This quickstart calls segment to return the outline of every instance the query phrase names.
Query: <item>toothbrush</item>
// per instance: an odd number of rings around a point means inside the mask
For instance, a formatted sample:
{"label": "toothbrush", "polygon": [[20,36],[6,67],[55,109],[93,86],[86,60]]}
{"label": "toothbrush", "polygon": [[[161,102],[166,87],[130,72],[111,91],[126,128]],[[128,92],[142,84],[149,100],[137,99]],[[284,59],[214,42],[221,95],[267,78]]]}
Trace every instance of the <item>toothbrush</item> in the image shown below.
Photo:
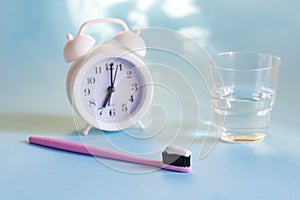
{"label": "toothbrush", "polygon": [[106,149],[94,146],[86,145],[82,144],[82,143],[64,140],[52,138],[39,137],[35,136],[31,136],[29,139],[29,143],[48,147],[87,155],[89,155],[117,160],[139,164],[151,166],[167,170],[175,171],[180,172],[190,172],[192,168],[191,165],[191,152],[188,150],[177,146],[171,145],[173,146],[167,146],[164,152],[162,152],[162,157],[163,157],[162,161],[152,160],[147,159],[116,152]]}

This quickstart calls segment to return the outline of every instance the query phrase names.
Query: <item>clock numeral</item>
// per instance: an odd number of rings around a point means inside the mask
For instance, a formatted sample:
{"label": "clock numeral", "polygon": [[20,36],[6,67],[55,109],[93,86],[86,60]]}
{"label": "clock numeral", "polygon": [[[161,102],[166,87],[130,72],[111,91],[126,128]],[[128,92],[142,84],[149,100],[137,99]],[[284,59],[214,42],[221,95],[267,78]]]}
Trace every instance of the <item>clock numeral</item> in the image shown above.
{"label": "clock numeral", "polygon": [[87,79],[87,84],[94,84],[96,81],[95,77],[89,77],[85,78]]}
{"label": "clock numeral", "polygon": [[89,88],[85,88],[84,90],[84,94],[85,96],[89,96],[90,94],[90,89]]}
{"label": "clock numeral", "polygon": [[89,106],[92,107],[96,106],[96,102],[95,99],[90,99],[89,102]]}
{"label": "clock numeral", "polygon": [[95,69],[95,74],[101,74],[102,72],[102,70],[100,66],[96,66]]}
{"label": "clock numeral", "polygon": [[126,72],[127,78],[132,78],[132,71],[130,70]]}
{"label": "clock numeral", "polygon": [[129,109],[128,108],[126,104],[122,104],[122,111],[125,112]]}
{"label": "clock numeral", "polygon": [[107,64],[106,62],[106,70],[114,70],[113,63]]}
{"label": "clock numeral", "polygon": [[134,101],[133,95],[132,94],[128,100],[133,103]]}
{"label": "clock numeral", "polygon": [[122,71],[122,64],[117,65],[119,66],[119,71]]}
{"label": "clock numeral", "polygon": [[115,116],[116,114],[115,109],[113,107],[111,110],[110,108],[109,115],[111,116]]}
{"label": "clock numeral", "polygon": [[132,91],[134,91],[138,90],[138,84],[136,83],[135,83],[131,84],[132,89],[131,87]]}
{"label": "clock numeral", "polygon": [[103,108],[101,107],[99,108],[98,109],[100,117],[103,113]]}

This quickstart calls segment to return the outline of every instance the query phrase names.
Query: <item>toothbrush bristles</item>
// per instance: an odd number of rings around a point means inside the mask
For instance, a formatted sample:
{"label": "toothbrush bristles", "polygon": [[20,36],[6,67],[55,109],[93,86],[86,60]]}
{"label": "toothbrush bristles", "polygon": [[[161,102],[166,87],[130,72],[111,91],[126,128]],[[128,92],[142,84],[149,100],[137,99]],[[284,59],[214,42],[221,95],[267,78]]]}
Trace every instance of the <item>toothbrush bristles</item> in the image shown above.
{"label": "toothbrush bristles", "polygon": [[191,165],[191,155],[187,156],[177,155],[179,154],[171,154],[165,151],[163,151],[162,154],[162,161],[164,164],[176,166],[183,167],[190,167]]}

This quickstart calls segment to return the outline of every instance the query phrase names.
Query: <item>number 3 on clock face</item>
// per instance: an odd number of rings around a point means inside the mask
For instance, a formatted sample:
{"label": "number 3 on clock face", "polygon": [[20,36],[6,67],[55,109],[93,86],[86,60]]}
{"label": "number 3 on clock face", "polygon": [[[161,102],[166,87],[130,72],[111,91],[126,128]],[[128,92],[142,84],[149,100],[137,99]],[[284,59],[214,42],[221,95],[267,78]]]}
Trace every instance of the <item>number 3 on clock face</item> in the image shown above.
{"label": "number 3 on clock face", "polygon": [[153,91],[152,81],[150,73],[144,63],[139,59],[131,54],[127,54],[126,56],[118,57],[107,57],[99,59],[89,59],[86,63],[82,64],[74,79],[72,103],[76,110],[81,116],[85,120],[91,125],[102,130],[120,130],[128,127],[138,122],[147,111],[152,101]]}

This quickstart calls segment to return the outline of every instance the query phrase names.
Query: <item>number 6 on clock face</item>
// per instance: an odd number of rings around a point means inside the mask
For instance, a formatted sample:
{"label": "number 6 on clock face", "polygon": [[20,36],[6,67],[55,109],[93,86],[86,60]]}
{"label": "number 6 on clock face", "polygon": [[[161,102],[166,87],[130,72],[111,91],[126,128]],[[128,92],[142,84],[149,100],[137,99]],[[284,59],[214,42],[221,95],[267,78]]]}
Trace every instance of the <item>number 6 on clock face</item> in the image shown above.
{"label": "number 6 on clock face", "polygon": [[75,64],[74,68],[80,65],[80,69],[74,71],[69,79],[75,81],[69,85],[71,90],[70,94],[72,94],[72,103],[75,109],[85,121],[92,126],[104,130],[120,130],[131,126],[140,120],[146,112],[151,104],[153,93],[153,88],[151,75],[146,66],[141,60],[131,53],[121,55],[116,53],[116,56],[91,56],[90,58],[79,64]]}

